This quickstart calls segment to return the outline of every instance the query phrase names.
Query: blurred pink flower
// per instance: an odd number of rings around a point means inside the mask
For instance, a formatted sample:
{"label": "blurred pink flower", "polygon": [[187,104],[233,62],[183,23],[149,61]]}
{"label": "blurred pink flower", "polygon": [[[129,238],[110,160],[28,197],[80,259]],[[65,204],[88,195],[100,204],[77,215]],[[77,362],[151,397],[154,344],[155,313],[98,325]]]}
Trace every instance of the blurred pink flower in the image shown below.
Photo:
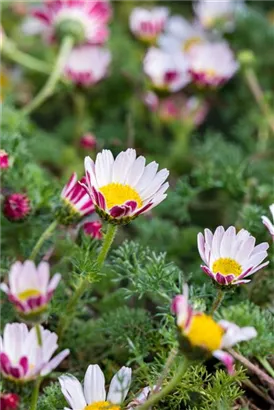
{"label": "blurred pink flower", "polygon": [[20,399],[18,395],[13,393],[4,393],[6,394],[1,394],[0,401],[0,406],[1,410],[16,410],[18,407]]}
{"label": "blurred pink flower", "polygon": [[155,47],[151,47],[148,51],[144,59],[143,64],[143,68],[145,73],[150,79],[154,87],[157,89],[165,91],[175,92],[179,90],[185,86],[190,82],[190,77],[188,71],[188,62],[183,53],[179,52],[171,54],[160,49]]}
{"label": "blurred pink flower", "polygon": [[[54,40],[58,37],[61,26],[68,28],[77,25],[77,34],[81,33],[82,43],[98,44],[102,44],[108,39],[108,29],[106,26],[111,16],[112,12],[110,4],[107,0],[50,0],[44,2],[43,6],[34,10],[33,12],[33,16],[40,20],[43,25],[43,31],[42,33],[47,40]],[[70,34],[69,32],[65,34]]]}
{"label": "blurred pink flower", "polygon": [[130,28],[133,34],[139,39],[146,42],[152,43],[156,40],[159,35],[163,30],[168,17],[169,12],[166,7],[156,7],[151,10],[139,7],[137,7],[132,10],[129,21]]}
{"label": "blurred pink flower", "polygon": [[64,72],[67,77],[72,81],[77,84],[83,86],[90,86],[95,84],[101,80],[106,76],[108,67],[110,63],[111,59],[111,55],[109,50],[100,47],[87,45],[83,45],[73,49],[70,54],[64,68]]}
{"label": "blurred pink flower", "polygon": [[95,239],[102,239],[103,235],[101,230],[102,228],[102,223],[99,221],[93,221],[89,222],[85,222],[83,225],[83,229],[86,235],[89,236],[90,236]]}
{"label": "blurred pink flower", "polygon": [[21,221],[25,219],[29,214],[31,212],[31,208],[30,201],[27,195],[19,193],[15,193],[10,195],[9,195],[5,198],[3,206],[3,213],[8,220],[13,221]]}
{"label": "blurred pink flower", "polygon": [[9,157],[6,151],[1,149],[0,152],[0,168],[3,169],[9,168]]}
{"label": "blurred pink flower", "polygon": [[192,79],[197,85],[206,86],[217,87],[222,85],[230,79],[235,74],[238,69],[238,64],[231,49],[227,43],[223,41],[224,42],[198,44],[192,47],[188,55],[189,57],[189,71],[192,77]]}
{"label": "blurred pink flower", "polygon": [[94,135],[90,133],[87,133],[83,135],[80,140],[80,144],[83,148],[87,149],[91,149],[92,150],[96,148],[96,145],[97,143],[95,135]]}

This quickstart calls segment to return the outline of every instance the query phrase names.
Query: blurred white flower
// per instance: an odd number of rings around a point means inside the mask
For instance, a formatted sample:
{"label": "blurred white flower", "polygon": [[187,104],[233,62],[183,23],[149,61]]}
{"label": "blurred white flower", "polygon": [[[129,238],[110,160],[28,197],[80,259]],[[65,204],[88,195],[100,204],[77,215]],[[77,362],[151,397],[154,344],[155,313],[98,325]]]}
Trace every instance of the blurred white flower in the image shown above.
{"label": "blurred white flower", "polygon": [[180,51],[186,53],[188,53],[193,46],[207,41],[207,36],[202,27],[196,22],[192,23],[180,16],[172,16],[167,21],[165,33],[160,36],[158,43],[161,48],[169,52],[176,52]]}
{"label": "blurred white flower", "polygon": [[269,208],[271,213],[273,222],[271,222],[269,218],[265,216],[262,216],[262,221],[264,225],[265,225],[269,232],[272,237],[273,241],[274,239],[274,202]]}
{"label": "blurred white flower", "polygon": [[70,54],[64,68],[64,73],[70,80],[79,85],[86,86],[90,86],[95,84],[104,78],[107,74],[108,67],[110,63],[111,59],[111,55],[109,50],[96,46],[87,45],[83,45],[73,49]]}
{"label": "blurred white flower", "polygon": [[157,38],[164,28],[169,12],[166,7],[156,7],[151,10],[139,7],[137,7],[132,10],[129,21],[130,29],[135,36],[139,39],[146,42],[153,43]]}
{"label": "blurred white flower", "polygon": [[237,61],[236,61],[233,53],[229,46],[226,42],[222,41],[223,42],[210,43],[206,43],[193,46],[188,54],[189,58],[189,71],[192,77],[193,82],[199,85],[216,87],[221,85],[228,81],[236,72],[239,66]]}
{"label": "blurred white flower", "polygon": [[165,51],[155,47],[151,47],[148,51],[144,59],[143,64],[143,68],[145,73],[150,79],[153,85],[157,89],[167,91],[175,92],[179,90],[185,86],[190,82],[190,76],[188,72],[188,68],[189,68],[187,59],[181,52],[173,53],[171,54]]}

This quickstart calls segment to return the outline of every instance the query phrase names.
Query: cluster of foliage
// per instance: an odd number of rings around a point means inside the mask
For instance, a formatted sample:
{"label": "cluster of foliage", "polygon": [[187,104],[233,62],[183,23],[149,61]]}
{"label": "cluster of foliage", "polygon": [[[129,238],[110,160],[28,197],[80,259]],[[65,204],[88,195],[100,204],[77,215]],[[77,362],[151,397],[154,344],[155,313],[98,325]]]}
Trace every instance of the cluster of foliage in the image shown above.
{"label": "cluster of foliage", "polygon": [[[26,260],[40,237],[54,218],[63,186],[74,171],[83,176],[83,161],[85,154],[95,158],[97,152],[106,147],[116,154],[129,146],[170,170],[170,186],[166,200],[150,213],[140,216],[128,225],[121,227],[103,268],[98,271],[95,261],[102,242],[85,234],[79,225],[61,226],[42,244],[36,262],[45,257],[50,260],[52,274],[60,271],[62,279],[55,292],[45,326],[55,332],[59,321],[65,319],[68,323],[59,347],[70,349],[70,355],[42,384],[37,408],[41,410],[62,409],[67,405],[56,380],[59,375],[68,372],[82,380],[88,364],[97,362],[103,368],[107,382],[122,365],[133,367],[132,398],[145,386],[153,386],[161,374],[170,351],[178,344],[176,326],[170,308],[172,298],[181,292],[183,283],[189,283],[191,304],[199,311],[209,311],[216,294],[216,288],[200,267],[201,262],[197,247],[197,234],[205,228],[214,229],[219,225],[245,228],[260,242],[271,242],[271,237],[261,221],[262,215],[268,215],[268,207],[274,202],[273,175],[274,132],[269,125],[269,119],[257,104],[248,85],[244,63],[230,82],[216,91],[193,90],[209,104],[209,112],[203,124],[198,126],[180,121],[164,121],[146,108],[142,97],[147,90],[147,82],[142,71],[142,61],[146,48],[131,35],[128,25],[129,14],[140,1],[114,1],[108,46],[113,55],[109,76],[94,87],[84,89],[65,81],[59,82],[55,94],[29,116],[22,115],[21,108],[38,92],[45,80],[44,75],[18,66],[6,58],[3,63],[1,147],[9,154],[9,168],[1,170],[2,200],[12,193],[23,193],[29,197],[31,211],[22,222],[9,221],[2,211],[1,218],[2,252],[1,281],[5,281],[11,265],[17,260]],[[223,410],[227,409],[272,408],[274,398],[267,383],[239,364],[233,376],[227,374],[214,358],[204,363],[193,364],[173,391],[159,403],[160,409]],[[269,249],[269,266],[254,275],[250,284],[234,287],[233,292],[227,292],[221,308],[215,315],[216,319],[226,319],[240,326],[254,326],[258,334],[255,339],[237,346],[236,350],[251,362],[273,376],[274,329],[273,312],[274,281],[273,277],[274,251]],[[237,56],[245,49],[253,53],[252,69],[264,91],[264,101],[273,111],[274,97],[273,56],[274,28],[272,2],[251,2],[237,20],[234,31],[225,36]],[[51,64],[56,55],[56,46],[41,46],[44,40],[22,34],[20,4],[5,2],[3,6],[3,29],[19,48]],[[22,385],[3,380],[2,393],[14,392],[20,396],[20,409],[29,408],[33,386],[29,383]],[[173,13],[191,17],[191,2],[150,2],[150,6],[167,5]],[[2,319],[1,326],[18,321],[17,313],[4,295],[1,299]],[[86,278],[90,284],[73,313],[67,305],[79,283]],[[96,135],[96,148],[87,149],[79,142],[82,135],[89,132]],[[164,386],[171,380],[177,367],[176,359],[165,380]],[[102,229],[106,233],[107,222]]]}

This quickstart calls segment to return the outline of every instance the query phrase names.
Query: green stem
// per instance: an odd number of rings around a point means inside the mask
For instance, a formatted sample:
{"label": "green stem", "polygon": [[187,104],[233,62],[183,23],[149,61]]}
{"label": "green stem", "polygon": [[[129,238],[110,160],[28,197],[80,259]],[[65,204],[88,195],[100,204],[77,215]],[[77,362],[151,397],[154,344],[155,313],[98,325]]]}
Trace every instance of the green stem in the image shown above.
{"label": "green stem", "polygon": [[188,360],[184,359],[179,366],[179,367],[173,378],[171,380],[162,390],[157,393],[150,395],[149,399],[142,405],[137,408],[137,410],[149,410],[152,406],[156,405],[156,404],[173,390],[181,380],[183,375],[185,372],[187,368],[187,361]]}
{"label": "green stem", "polygon": [[15,44],[9,39],[4,35],[2,43],[2,54],[7,58],[31,70],[37,71],[46,74],[50,74],[52,68],[45,62],[41,61],[30,55],[19,50]]}
{"label": "green stem", "polygon": [[38,344],[41,348],[42,344],[42,337],[41,330],[39,324],[36,324],[35,327],[35,329],[37,337]]}
{"label": "green stem", "polygon": [[173,348],[170,352],[166,362],[165,365],[165,366],[160,376],[157,381],[155,388],[153,389],[154,393],[157,393],[159,391],[160,391],[162,385],[168,373],[170,368],[176,357],[178,352],[178,350],[177,348]]}
{"label": "green stem", "polygon": [[248,85],[259,107],[263,114],[264,115],[269,127],[274,134],[274,114],[266,101],[265,96],[260,85],[257,77],[255,71],[251,68],[250,67],[245,69],[244,74]]}
{"label": "green stem", "polygon": [[55,229],[57,225],[57,221],[55,220],[54,220],[43,233],[40,237],[33,249],[30,255],[29,259],[34,260],[36,260],[35,259],[43,244],[52,234]]}
{"label": "green stem", "polygon": [[273,378],[274,380],[274,370],[267,360],[265,360],[267,359],[260,356],[257,356],[257,358],[258,360],[265,369]]}
{"label": "green stem", "polygon": [[[58,326],[57,331],[59,342],[63,336],[64,332],[66,329],[78,303],[83,294],[87,289],[90,284],[88,278],[81,278],[78,285],[69,302],[66,309],[66,315],[61,317]],[[116,234],[117,230],[117,226],[109,224],[107,230],[102,247],[97,258],[97,267],[98,271],[100,271],[104,263],[111,246]]]}
{"label": "green stem", "polygon": [[40,378],[38,378],[35,383],[32,395],[31,401],[31,405],[30,410],[36,410],[37,408],[37,404],[39,396],[39,391],[42,379]]}
{"label": "green stem", "polygon": [[54,66],[52,71],[47,81],[43,87],[40,91],[34,98],[22,111],[22,115],[27,115],[36,109],[48,99],[54,92],[57,84],[63,72],[63,69],[69,54],[73,46],[74,41],[72,37],[68,36],[64,38],[64,39],[60,47],[60,50]]}
{"label": "green stem", "polygon": [[217,310],[220,306],[224,298],[225,292],[220,289],[219,288],[215,299],[212,305],[210,312],[211,317]]}

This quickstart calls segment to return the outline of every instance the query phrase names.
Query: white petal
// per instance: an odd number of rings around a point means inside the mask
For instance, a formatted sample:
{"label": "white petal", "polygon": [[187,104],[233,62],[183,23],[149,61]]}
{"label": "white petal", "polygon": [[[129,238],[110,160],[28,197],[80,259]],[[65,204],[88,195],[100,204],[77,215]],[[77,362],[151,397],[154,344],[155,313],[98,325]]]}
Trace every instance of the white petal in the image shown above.
{"label": "white petal", "polygon": [[39,284],[39,288],[41,291],[41,292],[45,294],[47,290],[49,281],[50,273],[50,268],[48,263],[46,262],[42,262],[38,265],[37,269],[38,279]]}
{"label": "white petal", "polygon": [[44,366],[41,372],[41,376],[44,376],[48,374],[58,366],[64,359],[64,358],[68,356],[70,352],[69,349],[65,349],[58,354]]}
{"label": "white petal", "polygon": [[224,233],[224,227],[222,226],[218,226],[220,227],[217,227],[213,235],[212,243],[211,248],[210,265],[211,267],[215,260],[220,258],[220,247]]}
{"label": "white petal", "polygon": [[48,286],[48,292],[54,291],[58,285],[61,279],[61,274],[57,273],[52,277]]}
{"label": "white petal", "polygon": [[0,289],[7,294],[9,294],[10,290],[6,283],[1,283],[0,285]]}
{"label": "white petal", "polygon": [[252,252],[251,255],[251,256],[255,256],[254,255],[264,251],[267,251],[269,247],[269,244],[267,242],[263,242],[265,243],[262,243],[256,246],[255,247]]}
{"label": "white petal", "polygon": [[85,408],[87,403],[84,396],[82,387],[80,383],[74,376],[70,375],[64,375],[58,378],[61,386],[61,390],[67,401],[73,410],[81,410]]}
{"label": "white petal", "polygon": [[142,176],[144,172],[146,159],[142,156],[139,156],[134,162],[130,170],[126,179],[126,183],[130,185],[131,187],[135,188],[135,187],[138,183],[142,177]]}
{"label": "white petal", "polygon": [[131,382],[131,377],[132,371],[130,368],[126,367],[122,367],[115,375],[112,379],[110,385],[107,400],[114,404],[120,404],[123,402],[127,395]]}
{"label": "white petal", "polygon": [[98,401],[105,401],[106,396],[105,387],[105,380],[104,375],[102,371],[98,365],[89,365],[85,375],[84,382],[84,389],[85,397],[87,401],[87,404],[91,404]]}
{"label": "white petal", "polygon": [[[97,180],[95,174],[95,166],[94,162],[89,156],[85,157],[85,161],[84,162],[86,174],[88,173],[89,175],[89,179],[87,176],[87,184],[90,189],[92,186],[98,189],[98,185]],[[90,177],[90,182],[89,180]]]}
{"label": "white petal", "polygon": [[9,284],[11,291],[11,293],[16,294],[18,293],[18,278],[20,275],[22,270],[22,266],[23,266],[21,262],[17,261],[11,267],[9,274]]}
{"label": "white petal", "polygon": [[3,338],[3,348],[5,352],[10,358],[12,361],[17,362],[18,358],[22,357],[23,349],[23,345],[26,338],[28,334],[28,330],[27,326],[23,323],[12,323],[6,325],[4,329]]}
{"label": "white petal", "polygon": [[114,159],[111,151],[109,150],[103,150],[102,153],[98,153],[96,158],[95,167],[96,176],[99,188],[100,187],[107,185],[112,182],[112,175]]}
{"label": "white petal", "polygon": [[121,184],[125,183],[126,178],[131,167],[135,160],[136,156],[136,151],[133,149],[128,149],[127,151],[123,151],[119,153],[114,162],[113,169],[112,178],[112,182],[123,183]]}
{"label": "white petal", "polygon": [[154,179],[158,169],[159,164],[154,161],[153,161],[145,167],[144,172],[141,179],[138,182],[135,187],[136,190],[140,193],[144,189],[151,184],[152,180]]}
{"label": "white petal", "polygon": [[273,221],[274,219],[274,202],[273,204],[269,206],[270,211],[272,215]]}
{"label": "white petal", "polygon": [[243,241],[235,255],[235,258],[242,266],[245,262],[250,256],[254,248],[255,242],[255,238],[251,236],[245,241]]}
{"label": "white petal", "polygon": [[169,174],[169,171],[166,169],[161,169],[156,175],[152,182],[143,190],[140,193],[141,196],[143,201],[144,201],[147,199],[152,198],[154,194],[158,191],[167,178]]}
{"label": "white petal", "polygon": [[236,231],[234,226],[230,226],[225,232],[220,246],[220,256],[223,257],[230,257],[231,255],[230,253],[232,245],[236,235]]}
{"label": "white petal", "polygon": [[246,341],[251,339],[257,336],[256,328],[252,327],[245,327],[241,328],[235,324],[224,320],[220,320],[219,323],[226,331],[226,332],[223,337],[222,342],[222,348],[226,348],[231,347],[236,344],[242,341]]}
{"label": "white petal", "polygon": [[197,238],[197,244],[199,253],[202,260],[207,264],[208,261],[206,260],[204,251],[205,247],[205,241],[204,237],[202,233],[198,233]]}

